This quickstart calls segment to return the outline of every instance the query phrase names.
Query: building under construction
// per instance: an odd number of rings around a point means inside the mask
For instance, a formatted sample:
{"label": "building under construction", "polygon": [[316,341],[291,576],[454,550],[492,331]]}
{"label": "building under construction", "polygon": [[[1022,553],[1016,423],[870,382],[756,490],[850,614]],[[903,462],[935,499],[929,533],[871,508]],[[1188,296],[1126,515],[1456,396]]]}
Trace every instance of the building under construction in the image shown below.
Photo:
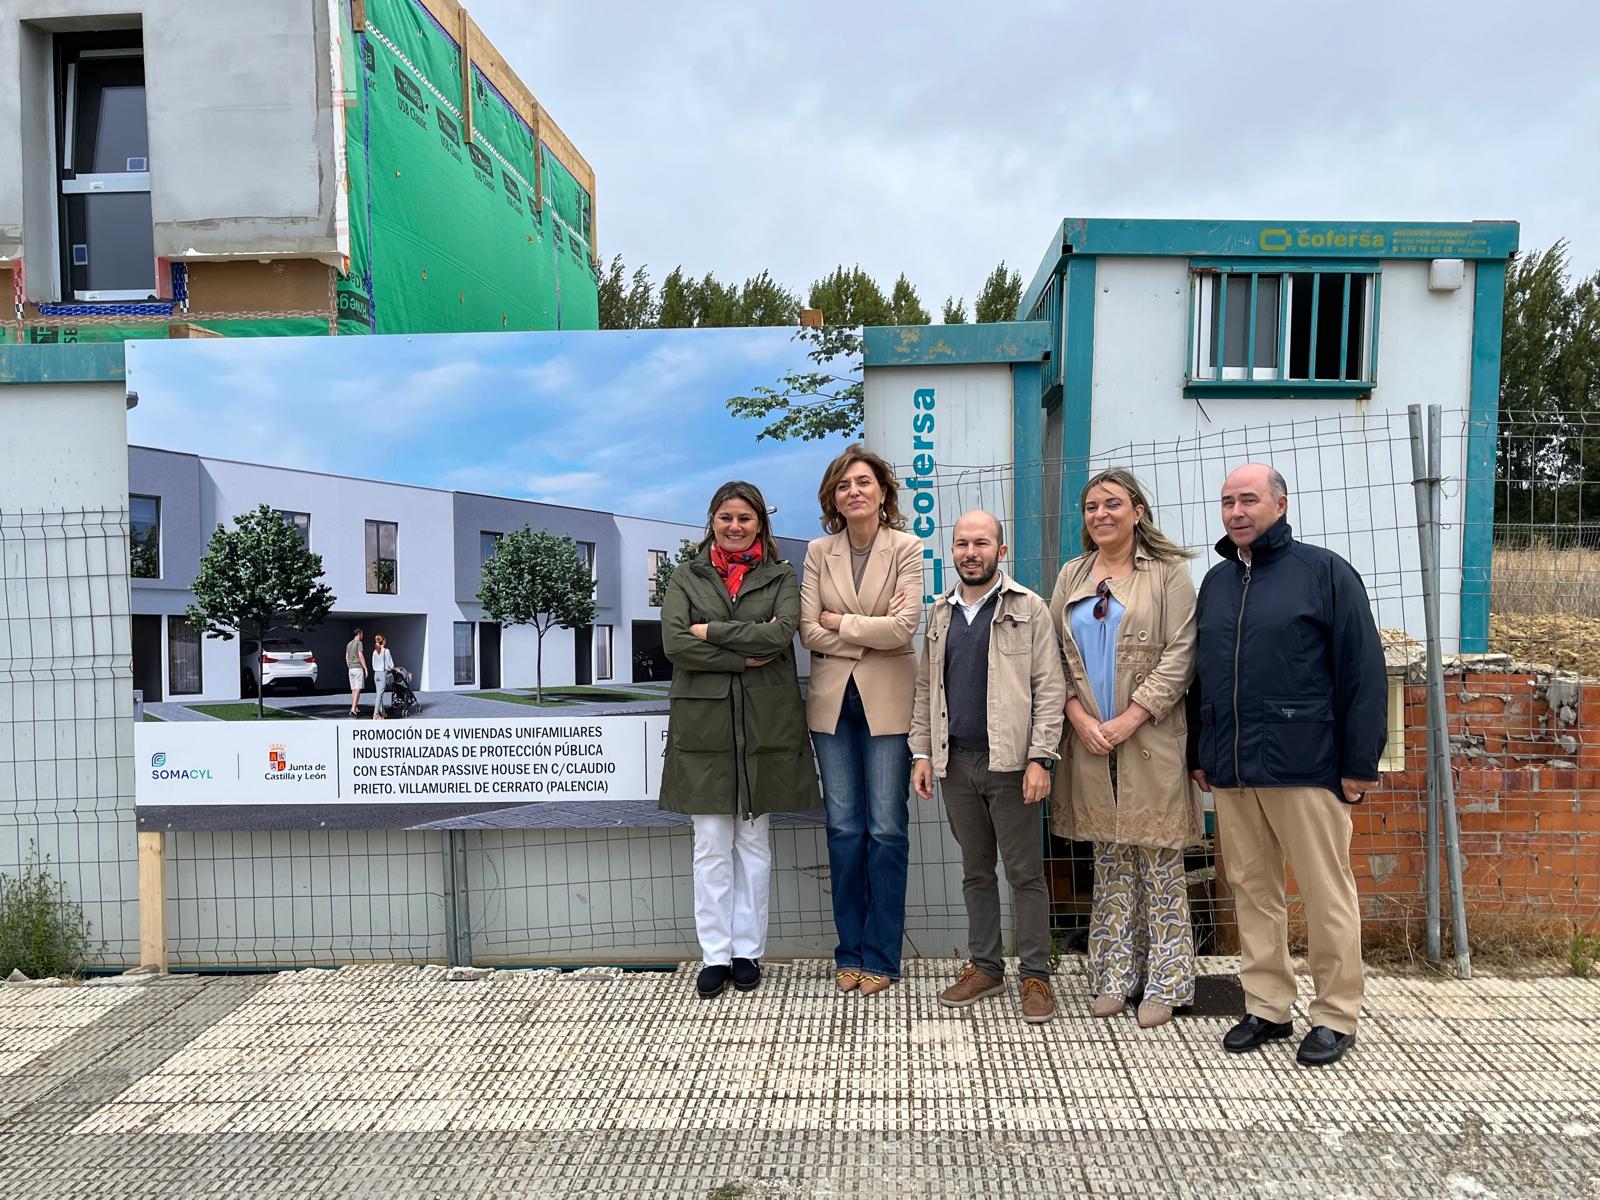
{"label": "building under construction", "polygon": [[19,0],[0,23],[0,342],[104,341],[154,337],[578,329],[597,326],[594,172],[457,0],[285,0],[197,4],[174,0]]}

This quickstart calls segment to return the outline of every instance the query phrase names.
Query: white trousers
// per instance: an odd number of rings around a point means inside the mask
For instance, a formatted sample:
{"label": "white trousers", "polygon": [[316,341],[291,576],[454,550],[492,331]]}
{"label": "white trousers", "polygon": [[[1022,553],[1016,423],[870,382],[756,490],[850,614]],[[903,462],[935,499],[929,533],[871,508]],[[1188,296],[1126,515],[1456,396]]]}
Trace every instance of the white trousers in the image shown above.
{"label": "white trousers", "polygon": [[693,866],[696,931],[706,965],[730,965],[733,958],[760,959],[764,953],[768,922],[771,853],[768,818],[765,814],[752,820],[730,815],[693,815]]}

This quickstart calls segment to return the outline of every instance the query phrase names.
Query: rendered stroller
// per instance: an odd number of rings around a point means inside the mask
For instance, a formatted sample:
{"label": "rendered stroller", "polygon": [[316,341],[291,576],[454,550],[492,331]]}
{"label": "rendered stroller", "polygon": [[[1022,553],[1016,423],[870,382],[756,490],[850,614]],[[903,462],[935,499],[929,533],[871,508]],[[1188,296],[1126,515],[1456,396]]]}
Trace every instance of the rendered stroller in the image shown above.
{"label": "rendered stroller", "polygon": [[412,687],[412,674],[403,668],[397,667],[391,671],[387,689],[384,694],[383,711],[387,718],[402,718],[415,714],[420,708],[420,703]]}

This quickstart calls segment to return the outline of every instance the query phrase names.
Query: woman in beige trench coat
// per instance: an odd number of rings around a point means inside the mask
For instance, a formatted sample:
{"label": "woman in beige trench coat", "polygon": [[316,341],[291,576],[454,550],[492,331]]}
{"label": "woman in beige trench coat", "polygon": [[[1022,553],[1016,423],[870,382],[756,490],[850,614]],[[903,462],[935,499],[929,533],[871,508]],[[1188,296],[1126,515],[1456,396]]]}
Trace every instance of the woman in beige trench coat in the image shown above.
{"label": "woman in beige trench coat", "polygon": [[1094,843],[1095,875],[1088,964],[1096,1017],[1123,1013],[1127,999],[1142,990],[1137,1020],[1145,1029],[1170,1021],[1172,1009],[1193,1002],[1194,960],[1182,850],[1201,837],[1200,814],[1187,769],[1184,697],[1193,675],[1195,650],[1195,591],[1186,560],[1192,556],[1159,532],[1139,481],[1127,470],[1112,468],[1093,477],[1081,492],[1084,554],[1064,564],[1053,589],[1051,611],[1062,647],[1067,686],[1066,725],[1053,798],[1053,829],[1059,836]]}

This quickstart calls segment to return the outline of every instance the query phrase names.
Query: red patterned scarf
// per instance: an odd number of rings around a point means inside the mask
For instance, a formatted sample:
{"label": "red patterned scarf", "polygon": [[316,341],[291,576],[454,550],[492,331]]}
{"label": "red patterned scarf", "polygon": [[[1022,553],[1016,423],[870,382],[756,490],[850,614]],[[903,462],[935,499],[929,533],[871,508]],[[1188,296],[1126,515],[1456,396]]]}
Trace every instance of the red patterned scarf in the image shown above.
{"label": "red patterned scarf", "polygon": [[727,553],[714,543],[711,548],[711,562],[718,575],[722,578],[731,599],[737,599],[744,578],[753,565],[762,559],[762,545],[758,540],[749,551]]}

